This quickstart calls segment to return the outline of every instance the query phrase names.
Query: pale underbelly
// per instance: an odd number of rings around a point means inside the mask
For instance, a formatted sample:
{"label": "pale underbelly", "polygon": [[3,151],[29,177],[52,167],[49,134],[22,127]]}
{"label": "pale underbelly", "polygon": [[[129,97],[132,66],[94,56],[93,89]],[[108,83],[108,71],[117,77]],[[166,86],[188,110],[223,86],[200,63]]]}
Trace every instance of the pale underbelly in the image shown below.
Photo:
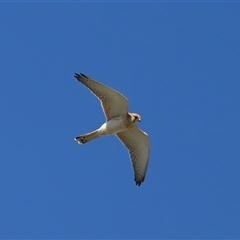
{"label": "pale underbelly", "polygon": [[127,130],[127,129],[122,120],[120,119],[112,119],[102,125],[99,130],[99,131],[101,134],[102,135],[107,135],[114,134]]}

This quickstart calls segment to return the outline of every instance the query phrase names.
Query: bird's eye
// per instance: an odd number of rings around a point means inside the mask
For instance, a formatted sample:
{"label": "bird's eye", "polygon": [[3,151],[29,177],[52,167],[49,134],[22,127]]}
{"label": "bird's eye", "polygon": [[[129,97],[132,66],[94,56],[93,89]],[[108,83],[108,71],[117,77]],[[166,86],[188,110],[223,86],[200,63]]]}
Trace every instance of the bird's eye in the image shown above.
{"label": "bird's eye", "polygon": [[135,116],[135,122],[137,120],[139,123],[141,121],[139,117],[137,116]]}

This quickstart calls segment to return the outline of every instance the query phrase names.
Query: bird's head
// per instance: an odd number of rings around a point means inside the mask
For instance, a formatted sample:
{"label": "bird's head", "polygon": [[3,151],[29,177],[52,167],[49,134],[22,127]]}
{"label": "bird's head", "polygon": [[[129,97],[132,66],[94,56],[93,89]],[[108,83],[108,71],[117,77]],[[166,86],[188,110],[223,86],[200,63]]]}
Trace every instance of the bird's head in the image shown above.
{"label": "bird's head", "polygon": [[130,117],[130,121],[133,123],[136,123],[141,121],[141,116],[139,114],[135,113],[129,113]]}

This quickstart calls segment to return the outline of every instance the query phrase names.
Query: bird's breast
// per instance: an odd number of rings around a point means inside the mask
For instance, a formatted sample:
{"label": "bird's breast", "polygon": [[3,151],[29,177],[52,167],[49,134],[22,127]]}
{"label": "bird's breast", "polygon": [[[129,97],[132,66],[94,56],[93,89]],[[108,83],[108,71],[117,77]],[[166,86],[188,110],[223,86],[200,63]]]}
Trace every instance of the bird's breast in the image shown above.
{"label": "bird's breast", "polygon": [[127,128],[124,123],[125,123],[125,121],[124,117],[118,117],[111,119],[105,123],[100,127],[100,131],[102,135],[104,135],[115,134],[126,130]]}

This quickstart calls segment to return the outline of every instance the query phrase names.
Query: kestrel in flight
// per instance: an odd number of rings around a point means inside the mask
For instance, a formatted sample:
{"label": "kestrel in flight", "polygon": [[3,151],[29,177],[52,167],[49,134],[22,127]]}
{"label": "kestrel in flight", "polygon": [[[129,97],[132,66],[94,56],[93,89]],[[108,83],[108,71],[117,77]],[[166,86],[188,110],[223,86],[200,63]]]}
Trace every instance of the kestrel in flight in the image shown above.
{"label": "kestrel in flight", "polygon": [[83,144],[88,142],[96,138],[103,136],[115,134],[124,145],[128,149],[134,171],[134,178],[136,185],[140,186],[143,181],[145,177],[148,164],[150,148],[149,138],[147,134],[141,130],[136,126],[137,122],[141,122],[141,117],[136,113],[128,113],[128,102],[127,98],[120,93],[115,90],[96,81],[88,77],[81,73],[79,74],[75,73],[75,78],[84,85],[100,100],[102,108],[106,118],[106,122],[98,129],[89,133],[82,135],[76,137],[75,139],[79,144]]}

